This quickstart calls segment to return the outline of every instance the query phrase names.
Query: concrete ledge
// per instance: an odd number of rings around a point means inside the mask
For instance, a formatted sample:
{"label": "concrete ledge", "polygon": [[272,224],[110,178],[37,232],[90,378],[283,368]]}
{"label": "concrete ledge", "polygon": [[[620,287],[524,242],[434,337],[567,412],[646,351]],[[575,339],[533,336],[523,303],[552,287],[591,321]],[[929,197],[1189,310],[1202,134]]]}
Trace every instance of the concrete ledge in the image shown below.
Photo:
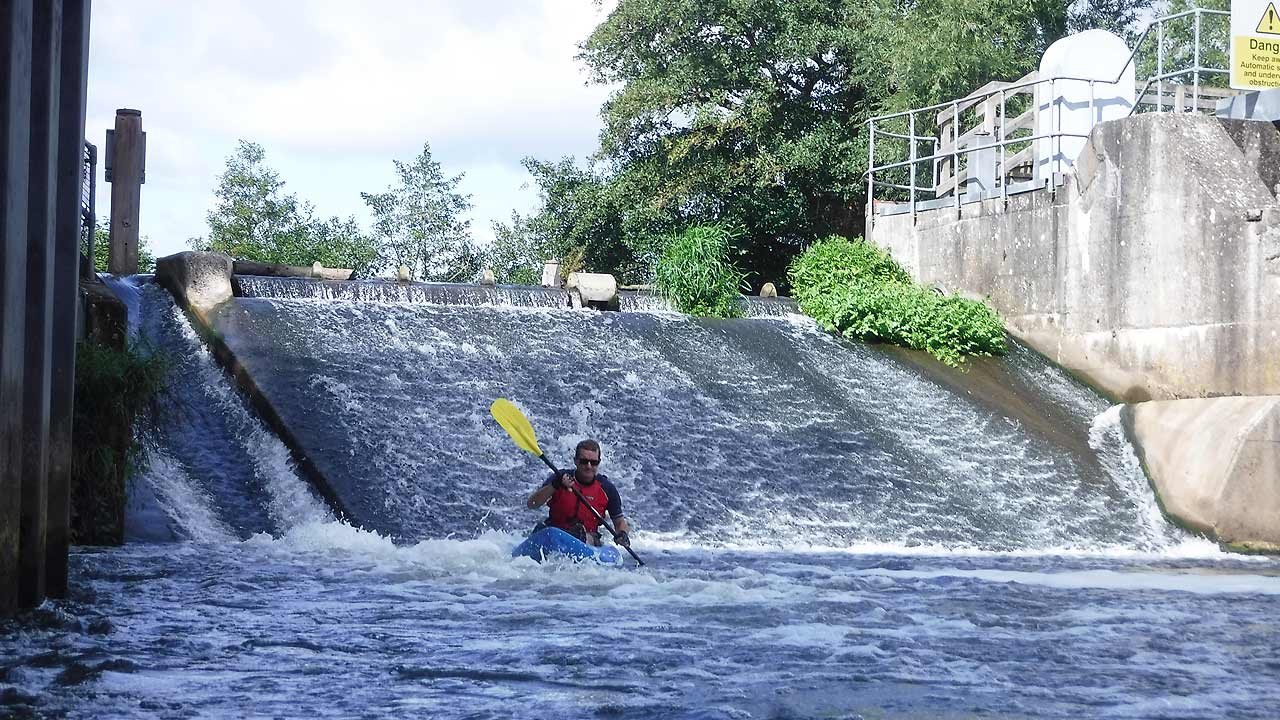
{"label": "concrete ledge", "polygon": [[156,265],[155,280],[172,293],[179,305],[185,309],[202,313],[234,297],[231,282],[233,262],[229,256],[217,253],[187,251],[158,259]]}
{"label": "concrete ledge", "polygon": [[1125,406],[1122,416],[1165,511],[1172,520],[1192,530],[1209,536],[1237,550],[1257,552],[1280,552],[1280,396],[1254,396],[1157,401]]}
{"label": "concrete ledge", "polygon": [[179,305],[188,312],[193,327],[207,345],[217,362],[231,374],[237,386],[247,397],[259,417],[281,440],[288,449],[298,468],[340,519],[348,515],[328,480],[303,450],[301,444],[248,372],[209,321],[209,313],[223,303],[233,298],[232,277],[233,259],[220,253],[182,252],[157,260],[155,280],[171,292]]}
{"label": "concrete ledge", "polygon": [[329,280],[350,280],[353,274],[352,269],[326,268],[317,261],[310,267],[293,266],[241,260],[235,260],[233,264],[233,273],[239,275],[250,275],[284,277],[298,277]]}

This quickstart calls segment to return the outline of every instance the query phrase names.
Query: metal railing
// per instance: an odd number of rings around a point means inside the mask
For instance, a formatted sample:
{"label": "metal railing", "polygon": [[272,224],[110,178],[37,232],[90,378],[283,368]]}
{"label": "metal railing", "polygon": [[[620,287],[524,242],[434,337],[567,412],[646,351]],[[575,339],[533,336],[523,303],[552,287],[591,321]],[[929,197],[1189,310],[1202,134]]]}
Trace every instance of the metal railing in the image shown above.
{"label": "metal railing", "polygon": [[96,226],[95,204],[96,200],[96,183],[97,147],[85,140],[83,150],[81,180],[81,198],[80,275],[82,279],[95,279],[95,249],[94,245]]}
{"label": "metal railing", "polygon": [[[1205,32],[1206,21],[1229,23],[1230,12],[1195,9],[1154,20],[1143,32],[1114,80],[1066,76],[1039,78],[1035,71],[1014,82],[993,82],[960,99],[871,118],[868,122],[868,169],[865,174],[872,223],[880,201],[879,214],[893,214],[954,205],[958,210],[964,189],[973,199],[1000,197],[1043,188],[1058,181],[1075,160],[1061,156],[1063,138],[1088,138],[1089,130],[1063,130],[1062,116],[1064,101],[1056,91],[1067,83],[1088,84],[1090,126],[1097,123],[1099,105],[1115,98],[1098,99],[1098,86],[1119,87],[1131,66],[1146,79],[1137,81],[1129,115],[1143,110],[1187,112],[1213,110],[1219,98],[1237,94],[1229,88],[1211,87],[1204,81],[1227,75],[1229,71],[1205,60],[1220,59],[1225,67],[1227,33],[1224,26]],[[1047,113],[1035,95],[1046,88],[1051,102]],[[1190,23],[1189,36],[1180,40],[1170,27],[1185,31],[1182,23]],[[1052,165],[1052,173],[1040,173],[1041,165]],[[1170,38],[1181,43],[1167,53]],[[877,150],[889,158],[878,165]],[[1154,58],[1150,58],[1150,42],[1155,42]],[[882,189],[887,197],[877,198],[877,189]]]}

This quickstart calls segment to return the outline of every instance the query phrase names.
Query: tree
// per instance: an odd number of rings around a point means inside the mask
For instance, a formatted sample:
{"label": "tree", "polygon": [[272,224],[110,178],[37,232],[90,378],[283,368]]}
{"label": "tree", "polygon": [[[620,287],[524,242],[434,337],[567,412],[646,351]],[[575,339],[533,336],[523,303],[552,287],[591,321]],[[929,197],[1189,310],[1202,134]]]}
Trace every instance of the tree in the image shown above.
{"label": "tree", "polygon": [[368,275],[379,270],[378,255],[373,241],[361,233],[354,218],[322,220],[316,217],[311,203],[298,200],[295,194],[283,194],[284,183],[276,172],[265,164],[265,152],[260,145],[241,140],[235,153],[229,158],[216,190],[217,206],[206,215],[211,230],[207,238],[195,238],[190,242],[195,249],[225,253],[239,259],[308,267],[316,260],[327,266],[352,268],[357,275]]}
{"label": "tree", "polygon": [[609,170],[601,182],[625,202],[613,209],[625,244],[636,257],[653,257],[654,243],[690,226],[718,223],[735,229],[735,255],[757,281],[782,280],[788,260],[813,239],[832,234],[860,236],[864,217],[866,153],[865,119],[880,113],[917,107],[964,95],[992,79],[1015,79],[1035,67],[1048,44],[1085,23],[1129,28],[1147,0],[638,0],[622,0],[581,46],[580,58],[591,68],[593,81],[618,87],[601,110],[605,123],[598,158]]}
{"label": "tree", "polygon": [[[109,272],[110,244],[110,235],[109,222],[101,218],[94,230],[94,268],[96,272]],[[142,235],[139,239],[138,258],[139,272],[144,273],[154,272],[155,267],[155,258],[149,246],[149,239]]]}
{"label": "tree", "polygon": [[470,195],[460,194],[457,189],[464,176],[460,174],[451,178],[445,176],[439,163],[433,160],[429,144],[424,143],[422,151],[410,164],[394,160],[398,183],[381,194],[360,193],[374,215],[374,236],[383,262],[409,267],[414,277],[430,281],[471,281],[478,275],[484,262],[484,254],[475,244],[470,234],[470,220],[460,217],[471,209]]}
{"label": "tree", "polygon": [[[640,242],[626,242],[626,225],[633,212],[620,194],[620,186],[591,168],[580,168],[571,156],[552,163],[527,156],[522,162],[539,188],[541,209],[525,218],[514,212],[510,224],[494,223],[495,242],[489,253],[489,261],[498,277],[515,277],[522,268],[539,268],[545,259],[581,257],[582,270],[615,274],[625,282],[647,281],[651,262]],[[632,236],[647,236],[650,230],[633,230]]]}
{"label": "tree", "polygon": [[[1188,16],[1165,23],[1163,36],[1164,42],[1163,73],[1188,71],[1195,67],[1196,16]],[[1201,14],[1200,19],[1200,63],[1202,67],[1229,70],[1230,17]],[[1208,10],[1229,11],[1230,0],[1170,0],[1159,8],[1162,15],[1174,15],[1198,8]],[[1158,73],[1157,35],[1153,32],[1144,44],[1139,56],[1138,79],[1143,81]],[[1200,85],[1228,87],[1230,75],[1226,72],[1201,72]],[[1165,85],[1191,85],[1195,76],[1190,72],[1164,80]]]}
{"label": "tree", "polygon": [[1138,21],[1141,13],[1155,6],[1155,0],[1076,0],[1068,7],[1068,20],[1069,32],[1073,33],[1095,28],[1107,30],[1125,38],[1131,47],[1137,39]]}
{"label": "tree", "polygon": [[530,219],[513,212],[509,225],[499,222],[492,223],[495,238],[485,254],[485,265],[493,270],[496,282],[504,284],[536,285],[540,282],[543,263],[550,258],[558,258],[561,254],[542,241],[531,226]]}

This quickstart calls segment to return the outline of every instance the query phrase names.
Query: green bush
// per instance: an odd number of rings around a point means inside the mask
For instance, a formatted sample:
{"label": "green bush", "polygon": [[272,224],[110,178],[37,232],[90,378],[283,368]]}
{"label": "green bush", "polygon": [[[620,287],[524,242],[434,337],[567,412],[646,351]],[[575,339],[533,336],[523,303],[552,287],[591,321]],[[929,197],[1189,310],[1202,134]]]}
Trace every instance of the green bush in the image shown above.
{"label": "green bush", "polygon": [[655,285],[659,294],[673,304],[678,311],[691,315],[705,317],[736,317],[742,314],[739,291],[744,285],[744,274],[729,260],[731,233],[723,226],[694,226],[670,239],[655,266]]}
{"label": "green bush", "polygon": [[73,542],[80,544],[119,544],[123,539],[123,514],[126,478],[141,469],[144,456],[138,437],[138,422],[155,423],[157,399],[164,387],[170,364],[166,357],[131,344],[120,350],[88,342],[77,344],[72,449],[72,490],[71,513]]}
{"label": "green bush", "polygon": [[853,339],[887,342],[928,352],[949,366],[958,366],[965,356],[1002,354],[1007,351],[1003,323],[987,304],[955,296],[944,296],[912,282],[908,274],[885,252],[863,241],[833,236],[815,243],[792,262],[788,272],[794,297],[805,312],[829,330]]}

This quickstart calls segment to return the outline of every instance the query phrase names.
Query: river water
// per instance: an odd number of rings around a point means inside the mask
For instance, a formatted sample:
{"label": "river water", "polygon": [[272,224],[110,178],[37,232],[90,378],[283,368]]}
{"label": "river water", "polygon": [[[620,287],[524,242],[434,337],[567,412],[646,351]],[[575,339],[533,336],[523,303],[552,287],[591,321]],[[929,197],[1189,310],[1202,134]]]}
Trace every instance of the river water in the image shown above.
{"label": "river water", "polygon": [[[256,418],[162,290],[136,279],[116,287],[132,303],[139,332],[175,359],[175,393],[162,429],[148,437],[150,468],[131,487],[128,545],[75,551],[71,595],[0,626],[0,717],[857,718],[1272,718],[1280,716],[1280,561],[1229,554],[1164,522],[1120,429],[1116,410],[1021,349],[1005,362],[1011,383],[1035,388],[1045,407],[1025,414],[1005,412],[876,348],[842,343],[794,315],[699,323],[662,312],[611,314],[532,307],[269,297],[236,299],[214,322],[338,490],[348,514],[340,521],[300,476],[283,444]],[[535,562],[508,554],[538,516],[520,503],[542,474],[487,417],[487,401],[502,394],[525,408],[550,456],[566,459],[576,439],[591,433],[605,444],[604,466],[624,494],[645,569]]]}

